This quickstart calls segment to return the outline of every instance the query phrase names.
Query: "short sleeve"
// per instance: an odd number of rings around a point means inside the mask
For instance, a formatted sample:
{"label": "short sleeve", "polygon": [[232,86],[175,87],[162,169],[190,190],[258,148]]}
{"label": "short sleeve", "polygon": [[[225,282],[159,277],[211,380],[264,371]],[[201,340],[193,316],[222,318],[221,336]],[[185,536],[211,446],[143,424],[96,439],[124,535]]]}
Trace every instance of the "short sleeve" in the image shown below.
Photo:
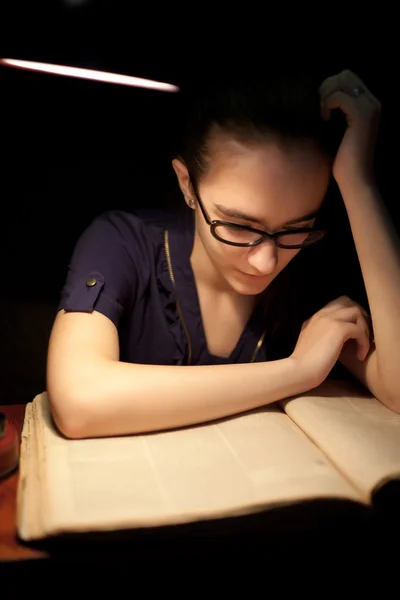
{"label": "short sleeve", "polygon": [[135,217],[122,211],[111,211],[98,216],[80,236],[75,246],[69,266],[66,281],[61,293],[58,310],[63,309],[68,312],[85,312],[90,313],[95,310],[105,315],[117,326],[123,311],[134,302],[138,281],[138,271],[134,260],[136,238],[140,237],[139,226],[135,224]]}

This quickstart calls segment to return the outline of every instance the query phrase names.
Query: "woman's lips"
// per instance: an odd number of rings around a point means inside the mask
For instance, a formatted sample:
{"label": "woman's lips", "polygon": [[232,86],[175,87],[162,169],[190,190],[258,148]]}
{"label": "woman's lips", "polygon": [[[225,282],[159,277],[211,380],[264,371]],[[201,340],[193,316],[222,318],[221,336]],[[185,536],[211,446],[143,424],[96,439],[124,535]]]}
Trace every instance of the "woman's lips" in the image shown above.
{"label": "woman's lips", "polygon": [[243,272],[241,272],[241,274],[248,278],[255,279],[264,279],[269,276],[266,275],[256,275],[250,274]]}

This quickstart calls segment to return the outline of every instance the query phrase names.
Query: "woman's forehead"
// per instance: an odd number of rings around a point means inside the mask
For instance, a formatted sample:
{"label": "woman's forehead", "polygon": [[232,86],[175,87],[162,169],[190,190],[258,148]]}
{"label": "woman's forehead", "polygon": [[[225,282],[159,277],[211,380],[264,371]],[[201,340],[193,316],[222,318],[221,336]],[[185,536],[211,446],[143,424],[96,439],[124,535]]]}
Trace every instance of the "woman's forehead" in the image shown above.
{"label": "woman's forehead", "polygon": [[235,171],[247,169],[258,170],[262,173],[281,173],[285,174],[295,169],[317,169],[329,162],[325,156],[310,143],[297,141],[291,142],[283,142],[276,139],[253,141],[245,143],[234,138],[226,133],[221,133],[210,138],[207,145],[207,150],[209,161],[209,172],[215,174],[233,175]]}
{"label": "woman's forehead", "polygon": [[247,146],[235,141],[231,140],[223,144],[221,142],[210,149],[209,167],[203,183],[205,186],[232,187],[246,188],[250,192],[257,192],[257,188],[263,190],[267,188],[278,192],[289,189],[294,186],[303,188],[314,185],[324,185],[328,182],[330,174],[330,166],[323,155],[311,148],[286,148],[274,143],[252,146]]}

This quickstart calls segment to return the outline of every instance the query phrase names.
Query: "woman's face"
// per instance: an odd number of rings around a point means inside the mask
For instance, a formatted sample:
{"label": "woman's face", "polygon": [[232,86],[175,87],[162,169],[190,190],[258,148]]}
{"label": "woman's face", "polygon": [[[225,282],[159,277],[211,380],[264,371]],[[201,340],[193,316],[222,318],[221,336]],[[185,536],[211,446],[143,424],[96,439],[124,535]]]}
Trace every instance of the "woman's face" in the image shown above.
{"label": "woman's face", "polygon": [[[210,144],[210,168],[198,184],[199,195],[210,220],[218,219],[246,225],[272,233],[277,231],[312,226],[316,218],[301,220],[304,216],[319,210],[326,193],[330,178],[331,168],[329,160],[307,145],[286,147],[273,143],[250,147],[233,140],[219,137]],[[222,289],[231,289],[240,294],[253,295],[261,293],[298,253],[299,249],[279,249],[271,239],[253,247],[235,247],[222,243],[214,238],[185,176],[186,166],[183,171],[174,164],[181,187],[187,200],[192,200],[196,211],[196,233],[194,250],[206,271],[210,281]]]}

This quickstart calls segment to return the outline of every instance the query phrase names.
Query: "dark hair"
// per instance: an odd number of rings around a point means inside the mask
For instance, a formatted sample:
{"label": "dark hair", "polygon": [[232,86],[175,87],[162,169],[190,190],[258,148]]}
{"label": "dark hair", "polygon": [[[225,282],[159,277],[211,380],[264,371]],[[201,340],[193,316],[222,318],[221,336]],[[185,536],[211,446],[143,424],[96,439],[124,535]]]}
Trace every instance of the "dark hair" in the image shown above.
{"label": "dark hair", "polygon": [[315,76],[304,74],[279,75],[274,74],[264,78],[234,77],[188,85],[182,89],[183,114],[183,129],[176,154],[186,165],[190,173],[196,182],[207,170],[210,158],[209,149],[210,138],[219,131],[230,134],[238,141],[249,144],[272,140],[287,144],[296,144],[309,143],[328,156],[333,157],[338,146],[340,132],[335,124],[323,121],[320,113],[319,84]]}

